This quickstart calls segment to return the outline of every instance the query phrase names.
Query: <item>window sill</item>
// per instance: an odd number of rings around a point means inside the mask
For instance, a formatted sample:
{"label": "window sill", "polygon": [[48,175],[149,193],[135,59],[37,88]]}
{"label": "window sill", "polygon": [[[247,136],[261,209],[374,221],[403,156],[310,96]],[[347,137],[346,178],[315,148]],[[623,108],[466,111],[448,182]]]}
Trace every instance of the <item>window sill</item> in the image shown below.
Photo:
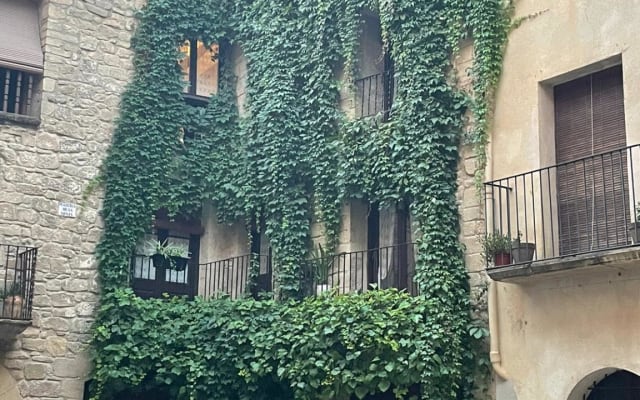
{"label": "window sill", "polygon": [[9,122],[21,125],[36,127],[40,125],[41,121],[40,119],[35,117],[24,115],[5,112],[0,111],[0,124],[5,124],[3,123]]}
{"label": "window sill", "polygon": [[210,101],[210,99],[211,98],[202,96],[184,93],[183,96],[184,99],[187,104],[192,106],[199,107],[207,107]]}

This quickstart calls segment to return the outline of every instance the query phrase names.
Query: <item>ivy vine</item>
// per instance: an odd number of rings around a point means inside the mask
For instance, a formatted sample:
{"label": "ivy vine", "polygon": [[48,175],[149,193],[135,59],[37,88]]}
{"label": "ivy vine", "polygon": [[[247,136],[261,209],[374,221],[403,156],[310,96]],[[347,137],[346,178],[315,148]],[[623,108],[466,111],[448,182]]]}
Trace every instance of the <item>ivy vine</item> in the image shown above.
{"label": "ivy vine", "polygon": [[[416,3],[411,0],[234,0],[186,2],[175,0],[150,0],[139,16],[140,23],[133,40],[135,74],[121,102],[121,114],[101,177],[106,189],[103,211],[105,230],[97,251],[104,303],[96,323],[96,379],[98,387],[147,384],[150,376],[157,385],[180,378],[181,395],[207,399],[212,386],[237,385],[233,379],[207,370],[213,353],[201,350],[209,337],[205,330],[190,331],[186,309],[202,317],[204,323],[215,324],[214,308],[243,310],[230,325],[241,329],[247,322],[246,313],[274,312],[286,320],[288,312],[300,312],[299,321],[315,316],[322,320],[328,314],[293,303],[259,305],[252,301],[217,305],[137,300],[120,289],[128,285],[129,257],[137,241],[151,225],[154,210],[165,207],[173,214],[197,214],[203,201],[212,201],[221,221],[262,221],[273,250],[279,300],[298,299],[302,294],[301,263],[308,255],[312,217],[322,220],[329,249],[337,243],[342,202],[355,197],[383,203],[408,202],[414,222],[419,251],[415,278],[423,296],[411,301],[420,310],[414,337],[422,364],[407,369],[424,383],[421,396],[426,399],[468,398],[469,385],[465,379],[470,358],[468,285],[462,249],[458,241],[457,168],[466,109],[471,105],[479,172],[484,168],[491,97],[498,80],[508,22],[501,0],[435,0]],[[335,73],[342,70],[349,81],[356,75],[358,40],[365,9],[380,16],[384,45],[394,61],[397,92],[388,122],[376,118],[348,121],[337,107],[340,86]],[[220,88],[205,108],[192,107],[183,102],[178,46],[186,39],[196,39],[220,45]],[[170,317],[193,337],[192,347],[154,363],[155,374],[145,366],[154,352],[172,350],[159,344],[140,354],[143,333]],[[474,41],[473,93],[470,98],[456,88],[451,60],[461,38],[470,34]],[[278,389],[300,399],[321,398],[304,389],[306,365],[302,358],[288,360],[284,371],[276,370]],[[247,115],[240,117],[235,105],[235,87],[231,59],[232,45],[242,49],[248,61]],[[213,350],[258,352],[261,348],[249,338],[238,337],[237,347]],[[381,381],[371,380],[365,388],[343,387],[345,397],[372,392]],[[259,366],[269,375],[284,356],[278,353],[273,359],[256,357],[252,362],[272,364]],[[322,307],[349,306],[348,301],[333,297],[317,301]],[[264,378],[251,363],[245,383],[259,384]],[[170,341],[172,333],[159,329],[144,341]],[[369,294],[350,297],[356,303],[376,300]],[[366,337],[353,342],[354,349],[368,349]],[[358,376],[365,365],[350,365],[349,376]],[[407,381],[388,381],[398,388],[406,388]],[[331,362],[344,362],[340,353]],[[392,362],[405,362],[399,353]],[[396,313],[389,321],[401,321]],[[114,306],[125,310],[114,314]]]}

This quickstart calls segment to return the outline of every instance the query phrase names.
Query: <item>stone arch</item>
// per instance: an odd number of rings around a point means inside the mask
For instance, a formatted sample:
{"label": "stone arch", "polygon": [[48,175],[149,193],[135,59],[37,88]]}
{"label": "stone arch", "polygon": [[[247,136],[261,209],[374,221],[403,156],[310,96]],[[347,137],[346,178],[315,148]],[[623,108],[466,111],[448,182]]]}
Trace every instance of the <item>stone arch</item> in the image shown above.
{"label": "stone arch", "polygon": [[0,367],[0,399],[5,400],[22,400],[16,382],[7,369],[1,366]]}
{"label": "stone arch", "polygon": [[608,377],[610,377],[617,373],[625,373],[638,376],[634,371],[611,367],[603,368],[592,372],[580,380],[574,387],[566,400],[581,400],[588,399],[593,387],[602,382]]}

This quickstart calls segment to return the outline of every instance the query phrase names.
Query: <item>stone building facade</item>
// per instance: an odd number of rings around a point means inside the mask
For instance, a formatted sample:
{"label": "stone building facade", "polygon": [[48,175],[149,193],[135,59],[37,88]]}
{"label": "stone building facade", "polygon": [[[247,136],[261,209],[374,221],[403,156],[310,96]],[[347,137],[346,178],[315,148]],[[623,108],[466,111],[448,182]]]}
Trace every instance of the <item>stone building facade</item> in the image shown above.
{"label": "stone building facade", "polygon": [[[26,7],[40,26],[39,36],[44,62],[40,85],[40,106],[24,117],[0,111],[0,243],[38,247],[31,325],[16,335],[16,325],[0,319],[0,399],[81,399],[90,364],[87,353],[89,332],[98,298],[97,271],[93,253],[101,234],[102,224],[99,216],[100,196],[96,192],[83,201],[83,192],[96,175],[109,145],[121,95],[132,73],[130,40],[135,24],[133,10],[141,5],[133,1],[73,0],[45,0],[31,3]],[[0,23],[6,30],[13,15],[2,12],[22,1],[0,0]],[[75,216],[62,216],[65,204],[74,209]],[[3,41],[13,39],[3,34]]]}
{"label": "stone building facade", "polygon": [[[53,399],[78,400],[84,397],[84,387],[91,368],[88,347],[91,326],[99,295],[94,251],[102,233],[100,191],[90,191],[110,144],[121,96],[132,75],[132,52],[130,41],[136,25],[134,11],[143,6],[144,0],[0,0],[0,22],[3,8],[20,4],[36,18],[43,64],[41,70],[35,69],[31,110],[20,115],[5,109],[0,110],[0,244],[37,248],[32,313],[24,322],[0,317],[0,400]],[[485,294],[484,262],[481,258],[477,238],[485,226],[480,222],[481,206],[473,182],[475,164],[470,147],[463,147],[459,174],[462,233],[474,296],[482,314]],[[246,254],[251,251],[244,224],[222,225],[217,222],[213,208],[205,203],[201,217],[200,262],[213,261]],[[344,205],[340,249],[345,252],[367,250],[368,243],[367,218],[370,205],[354,201]],[[365,27],[360,58],[368,66],[361,72],[369,77],[386,72],[380,61],[379,27],[374,23]],[[235,49],[232,59],[237,79],[237,94],[240,113],[244,108],[247,67],[241,49]],[[344,91],[339,105],[348,115],[357,116],[359,104]],[[462,78],[471,61],[470,47],[465,47],[458,60]],[[313,229],[314,241],[321,241],[322,227],[316,223]],[[381,210],[381,220],[394,221],[394,212]],[[383,232],[378,240],[378,247],[391,237]],[[259,252],[265,252],[269,245],[264,238]],[[0,278],[14,279],[6,270]],[[4,66],[0,57],[0,72]]]}

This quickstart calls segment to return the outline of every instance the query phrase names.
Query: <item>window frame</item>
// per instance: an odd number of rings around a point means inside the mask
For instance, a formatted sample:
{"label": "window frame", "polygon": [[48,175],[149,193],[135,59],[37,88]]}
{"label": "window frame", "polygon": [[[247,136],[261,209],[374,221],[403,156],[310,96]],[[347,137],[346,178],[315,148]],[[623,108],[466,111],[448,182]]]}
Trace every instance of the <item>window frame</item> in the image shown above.
{"label": "window frame", "polygon": [[[185,91],[183,89],[183,96],[187,104],[195,106],[205,106],[209,103],[211,96],[205,96],[197,94],[198,74],[198,69],[197,65],[198,61],[198,43],[201,42],[205,46],[206,46],[205,42],[194,38],[184,40],[189,43],[189,69],[188,80],[184,80],[188,85]],[[218,60],[217,78],[219,78],[219,58]],[[216,93],[218,89],[218,82],[216,82]],[[209,52],[211,47],[209,46]]]}

